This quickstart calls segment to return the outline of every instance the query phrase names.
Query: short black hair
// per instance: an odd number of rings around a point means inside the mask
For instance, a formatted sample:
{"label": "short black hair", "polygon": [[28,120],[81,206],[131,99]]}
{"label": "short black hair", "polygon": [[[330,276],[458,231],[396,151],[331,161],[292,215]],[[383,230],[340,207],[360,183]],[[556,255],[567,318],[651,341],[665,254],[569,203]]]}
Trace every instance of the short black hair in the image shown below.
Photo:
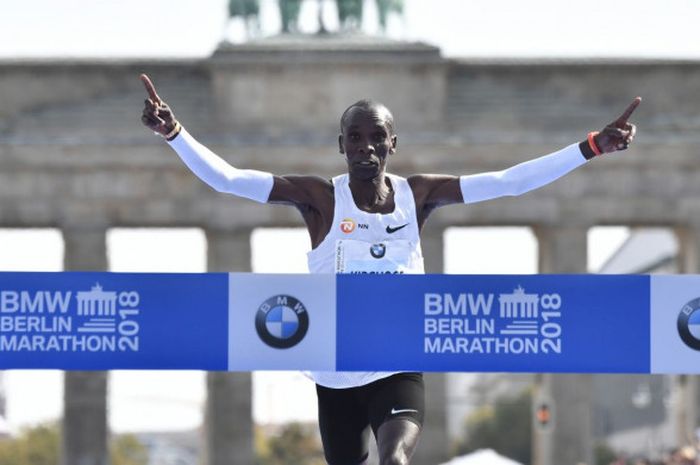
{"label": "short black hair", "polygon": [[394,125],[394,117],[390,110],[382,103],[369,99],[361,99],[349,106],[343,113],[340,120],[340,129],[342,133],[344,127],[351,112],[355,109],[357,109],[368,112],[375,112],[383,114],[386,120],[387,125],[392,134],[395,134]]}

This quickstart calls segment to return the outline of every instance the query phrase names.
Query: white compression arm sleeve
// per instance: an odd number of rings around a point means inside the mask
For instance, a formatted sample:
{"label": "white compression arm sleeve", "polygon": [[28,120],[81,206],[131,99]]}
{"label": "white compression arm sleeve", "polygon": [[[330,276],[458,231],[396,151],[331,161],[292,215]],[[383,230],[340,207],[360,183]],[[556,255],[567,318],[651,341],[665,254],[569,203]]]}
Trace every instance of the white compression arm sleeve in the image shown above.
{"label": "white compression arm sleeve", "polygon": [[460,183],[461,191],[465,203],[474,203],[504,196],[516,196],[545,185],[563,176],[587,161],[582,154],[578,144],[573,144],[561,150],[514,166],[502,171],[460,176]]}
{"label": "white compression arm sleeve", "polygon": [[274,180],[272,174],[260,171],[235,168],[196,140],[183,128],[178,136],[168,143],[177,153],[183,161],[200,179],[219,192],[232,194],[262,203],[266,203],[272,190]]}

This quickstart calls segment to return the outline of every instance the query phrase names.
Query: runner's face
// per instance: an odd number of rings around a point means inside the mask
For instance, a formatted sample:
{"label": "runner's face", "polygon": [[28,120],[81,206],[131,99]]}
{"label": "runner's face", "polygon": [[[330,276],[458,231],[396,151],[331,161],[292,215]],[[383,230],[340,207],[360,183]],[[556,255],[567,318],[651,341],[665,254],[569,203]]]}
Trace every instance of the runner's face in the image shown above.
{"label": "runner's face", "polygon": [[380,112],[373,110],[369,111],[357,108],[353,110],[347,118],[339,138],[340,153],[345,154],[349,175],[361,179],[372,179],[385,171],[388,154],[394,154],[396,145],[396,137],[391,130],[386,117]]}

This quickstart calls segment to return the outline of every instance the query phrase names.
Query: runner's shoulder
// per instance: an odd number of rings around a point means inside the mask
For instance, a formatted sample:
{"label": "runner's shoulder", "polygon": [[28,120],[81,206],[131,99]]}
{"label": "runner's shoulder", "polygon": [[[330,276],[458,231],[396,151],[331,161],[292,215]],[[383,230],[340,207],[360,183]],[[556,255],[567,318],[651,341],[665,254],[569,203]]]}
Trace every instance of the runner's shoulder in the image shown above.
{"label": "runner's shoulder", "polygon": [[417,208],[421,209],[424,208],[432,209],[436,207],[461,201],[461,193],[459,189],[459,177],[454,175],[434,174],[418,174],[407,177],[407,180],[413,193]]}
{"label": "runner's shoulder", "polygon": [[441,174],[414,174],[407,177],[407,180],[411,188],[414,190],[418,189],[423,190],[425,189],[430,190],[443,185],[448,182],[458,180],[458,176]]}
{"label": "runner's shoulder", "polygon": [[332,197],[333,193],[333,186],[330,181],[319,176],[303,175],[292,175],[277,176],[275,179],[275,185],[271,199],[272,202],[290,202],[299,205],[301,204],[312,205],[316,204],[319,200]]}
{"label": "runner's shoulder", "polygon": [[290,175],[280,176],[284,181],[305,190],[317,192],[332,192],[333,186],[331,181],[320,176],[314,175],[299,175],[294,174]]}

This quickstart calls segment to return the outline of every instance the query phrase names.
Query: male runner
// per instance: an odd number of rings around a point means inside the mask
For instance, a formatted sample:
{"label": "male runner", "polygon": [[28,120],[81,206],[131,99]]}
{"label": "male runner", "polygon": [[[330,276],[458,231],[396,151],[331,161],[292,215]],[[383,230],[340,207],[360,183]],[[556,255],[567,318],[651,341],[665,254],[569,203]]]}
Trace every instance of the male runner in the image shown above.
{"label": "male runner", "polygon": [[[265,203],[279,203],[295,206],[301,213],[311,238],[312,248],[307,257],[311,273],[423,273],[423,259],[420,247],[419,232],[431,212],[438,207],[456,203],[471,203],[499,197],[519,195],[554,181],[597,155],[627,149],[637,130],[627,120],[642,100],[637,96],[619,118],[582,142],[502,171],[465,176],[420,174],[405,179],[386,172],[387,160],[396,153],[397,143],[392,113],[383,105],[369,100],[358,101],[344,112],[340,120],[339,151],[346,156],[347,173],[329,180],[309,175],[275,175],[259,171],[234,168],[198,142],[181,126],[168,106],[158,95],[148,76],[141,75],[148,94],[142,116],[143,124],[163,136],[191,170],[214,189]],[[331,465],[355,465],[364,463],[368,456],[369,428],[375,433],[381,465],[405,465],[409,463],[419,439],[424,413],[423,379],[421,373],[351,373],[315,372],[310,374],[318,386],[319,423],[326,460]]]}

